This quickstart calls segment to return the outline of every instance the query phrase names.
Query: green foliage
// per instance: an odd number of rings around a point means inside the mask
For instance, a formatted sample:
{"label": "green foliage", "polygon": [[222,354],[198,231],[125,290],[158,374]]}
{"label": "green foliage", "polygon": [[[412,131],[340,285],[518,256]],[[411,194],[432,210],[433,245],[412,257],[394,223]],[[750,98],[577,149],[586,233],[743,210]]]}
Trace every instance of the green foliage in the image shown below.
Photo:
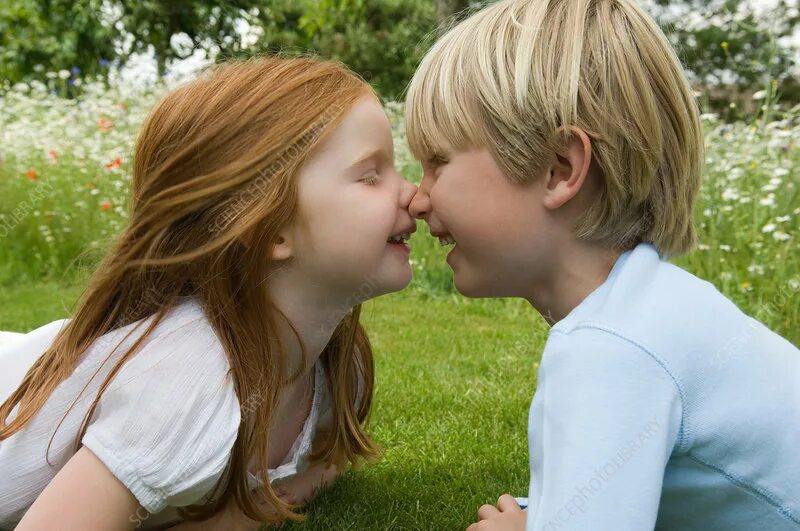
{"label": "green foliage", "polygon": [[[120,67],[135,53],[153,53],[162,76],[171,62],[187,57],[199,48],[220,59],[277,51],[290,54],[312,54],[342,61],[371,82],[385,99],[400,100],[417,64],[434,40],[439,26],[450,11],[470,4],[473,10],[492,1],[368,0],[149,0],[142,3],[118,0],[5,0],[0,6],[0,78],[15,82],[37,78],[43,81],[45,73],[78,68],[86,75],[106,74],[102,59]],[[797,50],[780,45],[782,38],[793,33],[800,19],[797,9],[781,0],[766,18],[757,16],[747,2],[732,0],[652,0],[645,6],[655,15],[675,46],[698,87],[703,87],[707,104],[719,111],[733,101],[737,105],[730,118],[754,111],[748,96],[776,80],[776,92],[783,102],[800,102],[800,84],[797,79]],[[182,37],[182,45],[174,37]]]}
{"label": "green foliage", "polygon": [[250,24],[263,30],[261,37],[246,53],[281,52],[291,54],[311,54],[342,61],[375,86],[379,93],[389,99],[397,99],[401,95],[417,64],[435,37],[436,18],[432,3],[422,0],[324,0],[320,1],[303,0],[278,2],[269,9],[260,9],[248,14]]}
{"label": "green foliage", "polygon": [[102,25],[98,21],[98,14],[102,9],[102,0],[4,0],[0,5],[0,78],[16,82],[34,77],[43,78],[46,71],[74,70],[85,75],[104,74],[104,67],[100,60],[113,58],[115,54],[114,41],[120,35],[115,28]]}
{"label": "green foliage", "polygon": [[652,9],[653,13],[668,35],[696,86],[705,87],[705,101],[711,108],[722,110],[734,103],[733,110],[725,111],[732,118],[740,118],[743,110],[749,113],[755,110],[749,97],[756,91],[768,89],[773,80],[781,100],[793,103],[800,101],[800,84],[797,79],[798,58],[796,50],[779,45],[779,41],[792,35],[800,21],[800,11],[781,0],[766,14],[758,16],[750,3],[737,0],[680,0],[655,0],[661,7],[678,8],[678,16],[668,10]]}

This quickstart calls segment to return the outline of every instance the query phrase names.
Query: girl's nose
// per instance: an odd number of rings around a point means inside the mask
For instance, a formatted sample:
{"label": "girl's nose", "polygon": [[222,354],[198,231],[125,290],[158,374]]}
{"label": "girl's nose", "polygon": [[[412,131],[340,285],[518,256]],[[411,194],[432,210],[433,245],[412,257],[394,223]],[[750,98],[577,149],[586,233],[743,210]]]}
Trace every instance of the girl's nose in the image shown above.
{"label": "girl's nose", "polygon": [[408,209],[411,202],[418,190],[417,186],[403,179],[403,188],[401,196],[401,204],[403,209]]}

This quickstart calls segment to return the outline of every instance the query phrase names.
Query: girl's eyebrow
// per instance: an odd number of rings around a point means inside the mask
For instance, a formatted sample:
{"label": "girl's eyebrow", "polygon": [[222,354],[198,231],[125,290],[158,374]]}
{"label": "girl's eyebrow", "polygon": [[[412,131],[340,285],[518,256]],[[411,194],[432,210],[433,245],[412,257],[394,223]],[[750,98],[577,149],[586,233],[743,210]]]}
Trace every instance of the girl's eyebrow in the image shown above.
{"label": "girl's eyebrow", "polygon": [[354,162],[347,166],[346,170],[351,170],[363,165],[368,162],[374,160],[384,157],[388,156],[383,148],[375,149],[360,157]]}

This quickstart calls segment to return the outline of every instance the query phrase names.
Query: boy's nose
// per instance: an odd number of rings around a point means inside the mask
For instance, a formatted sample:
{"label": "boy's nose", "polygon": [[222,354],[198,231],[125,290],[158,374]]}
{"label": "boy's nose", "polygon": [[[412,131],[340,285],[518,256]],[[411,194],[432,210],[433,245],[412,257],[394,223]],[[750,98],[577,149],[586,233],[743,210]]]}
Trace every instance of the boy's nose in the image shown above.
{"label": "boy's nose", "polygon": [[408,209],[412,217],[419,219],[425,218],[430,210],[430,198],[426,190],[421,185],[417,190],[410,203]]}

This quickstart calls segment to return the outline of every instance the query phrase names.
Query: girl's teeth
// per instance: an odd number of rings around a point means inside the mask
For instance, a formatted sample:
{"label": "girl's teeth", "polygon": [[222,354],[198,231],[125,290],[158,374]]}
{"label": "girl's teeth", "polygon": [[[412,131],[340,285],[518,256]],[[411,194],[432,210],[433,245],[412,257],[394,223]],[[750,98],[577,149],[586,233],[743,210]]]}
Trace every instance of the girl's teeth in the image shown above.
{"label": "girl's teeth", "polygon": [[440,236],[439,239],[441,245],[444,246],[451,244],[455,244],[455,240],[450,236]]}

